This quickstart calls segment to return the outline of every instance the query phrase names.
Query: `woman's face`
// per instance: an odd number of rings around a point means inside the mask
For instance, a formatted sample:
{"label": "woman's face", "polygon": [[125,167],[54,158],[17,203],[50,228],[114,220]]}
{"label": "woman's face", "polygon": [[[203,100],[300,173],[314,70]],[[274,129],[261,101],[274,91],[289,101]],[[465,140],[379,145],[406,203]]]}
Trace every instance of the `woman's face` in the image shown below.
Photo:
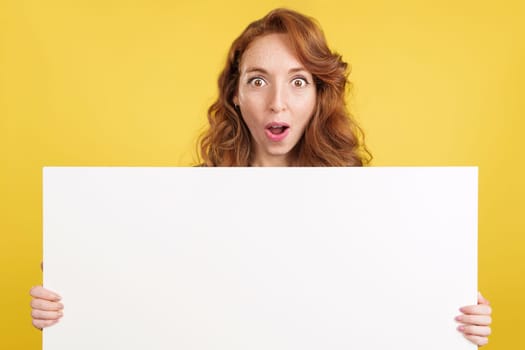
{"label": "woman's face", "polygon": [[234,98],[234,103],[239,106],[244,120],[248,127],[255,145],[255,157],[253,166],[286,166],[290,164],[290,152],[297,143],[303,134],[306,126],[314,111],[316,103],[316,88],[311,73],[307,71],[294,54],[286,34],[269,34],[256,39],[249,45],[242,57],[240,65],[240,74],[237,93]]}

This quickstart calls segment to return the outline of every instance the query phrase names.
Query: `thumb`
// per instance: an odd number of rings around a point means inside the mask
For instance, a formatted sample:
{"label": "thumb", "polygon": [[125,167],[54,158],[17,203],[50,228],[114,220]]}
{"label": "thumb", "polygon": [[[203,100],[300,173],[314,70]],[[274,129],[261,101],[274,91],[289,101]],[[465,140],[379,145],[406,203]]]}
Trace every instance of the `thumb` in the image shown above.
{"label": "thumb", "polygon": [[489,304],[491,303],[486,299],[485,299],[481,293],[481,292],[478,291],[478,304],[490,305]]}

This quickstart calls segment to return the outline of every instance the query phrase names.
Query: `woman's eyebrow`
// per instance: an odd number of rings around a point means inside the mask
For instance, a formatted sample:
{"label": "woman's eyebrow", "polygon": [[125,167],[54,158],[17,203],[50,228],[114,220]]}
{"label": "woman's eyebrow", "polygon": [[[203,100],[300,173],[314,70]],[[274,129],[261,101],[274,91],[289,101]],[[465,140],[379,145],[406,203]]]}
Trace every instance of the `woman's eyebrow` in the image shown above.
{"label": "woman's eyebrow", "polygon": [[268,74],[268,70],[267,72],[265,69],[258,67],[249,67],[246,69],[246,73],[253,73],[255,72],[264,74]]}
{"label": "woman's eyebrow", "polygon": [[307,72],[307,70],[303,67],[296,67],[298,68],[293,68],[289,70],[289,74],[300,72]]}

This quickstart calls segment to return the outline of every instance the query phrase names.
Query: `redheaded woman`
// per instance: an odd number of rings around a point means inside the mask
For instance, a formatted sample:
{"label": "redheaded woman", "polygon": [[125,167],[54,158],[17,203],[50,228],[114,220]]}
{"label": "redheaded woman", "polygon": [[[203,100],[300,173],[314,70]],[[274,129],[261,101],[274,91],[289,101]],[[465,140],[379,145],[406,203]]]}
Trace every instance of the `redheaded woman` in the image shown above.
{"label": "redheaded woman", "polygon": [[[372,159],[363,142],[363,134],[351,117],[345,105],[345,97],[348,85],[348,67],[341,57],[330,50],[321,30],[314,20],[294,11],[276,8],[261,19],[251,23],[233,43],[228,54],[226,65],[219,77],[219,96],[208,112],[209,128],[200,141],[200,153],[203,166],[363,166]],[[463,314],[456,318],[461,324],[458,328],[472,343],[479,345],[486,344],[490,333],[491,311],[487,301],[480,294],[477,305],[462,307]],[[38,328],[50,326],[57,322],[62,315],[63,306],[55,293],[38,286],[31,289],[33,325]]]}

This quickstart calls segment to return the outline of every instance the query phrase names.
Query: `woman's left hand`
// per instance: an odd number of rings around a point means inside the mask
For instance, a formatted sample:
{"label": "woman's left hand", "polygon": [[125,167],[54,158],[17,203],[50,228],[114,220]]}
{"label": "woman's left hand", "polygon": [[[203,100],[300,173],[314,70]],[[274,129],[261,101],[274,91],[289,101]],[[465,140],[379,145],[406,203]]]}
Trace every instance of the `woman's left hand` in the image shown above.
{"label": "woman's left hand", "polygon": [[461,323],[458,327],[458,331],[462,332],[467,339],[478,346],[482,346],[488,343],[488,337],[491,333],[490,325],[492,321],[491,314],[492,310],[489,305],[489,301],[487,300],[478,292],[478,304],[476,305],[465,306],[460,308],[460,310],[463,314],[456,317],[455,320]]}

